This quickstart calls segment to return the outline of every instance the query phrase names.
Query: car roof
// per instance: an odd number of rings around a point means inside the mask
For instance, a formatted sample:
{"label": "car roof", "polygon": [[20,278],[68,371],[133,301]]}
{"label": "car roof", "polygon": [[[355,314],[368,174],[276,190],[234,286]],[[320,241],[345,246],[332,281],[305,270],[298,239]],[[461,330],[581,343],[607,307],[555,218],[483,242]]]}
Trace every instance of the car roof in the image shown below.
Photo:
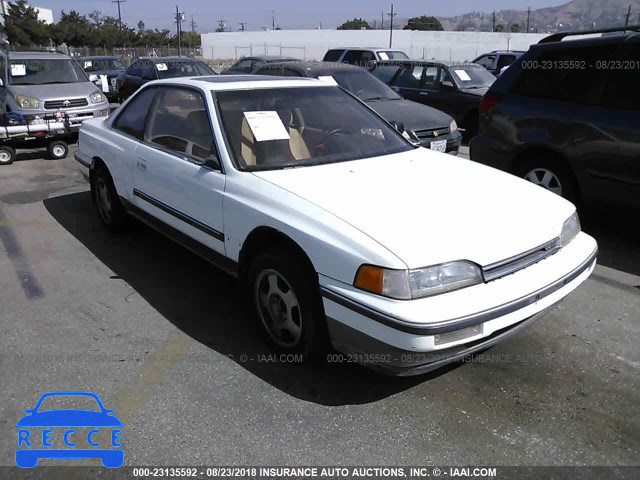
{"label": "car roof", "polygon": [[97,59],[121,59],[120,57],[116,56],[81,56],[77,57],[74,57],[74,59],[78,60]]}
{"label": "car roof", "polygon": [[258,68],[257,70],[263,70],[277,68],[288,68],[300,72],[309,77],[314,77],[326,75],[330,75],[338,71],[346,71],[365,72],[365,70],[360,67],[348,64],[338,62],[316,61],[295,61],[293,62],[281,62],[268,64]]}
{"label": "car roof", "polygon": [[183,85],[196,87],[206,90],[220,91],[231,90],[266,89],[273,88],[332,86],[329,84],[319,80],[308,78],[298,78],[271,76],[247,75],[226,75],[224,76],[217,75],[213,76],[183,77],[162,80],[158,80],[150,82],[146,85]]}
{"label": "car roof", "polygon": [[[578,47],[598,45],[605,45],[609,44],[616,45],[628,41],[634,38],[640,38],[640,33],[619,34],[605,35],[599,33],[591,34],[588,32],[584,32],[584,36],[579,38],[569,37],[569,36],[564,39],[554,40],[554,38],[558,38],[555,34],[545,38],[541,42],[531,46],[532,49],[563,48]],[[589,36],[591,35],[601,35],[599,36]]]}
{"label": "car roof", "polygon": [[421,60],[403,59],[401,60],[394,60],[376,61],[374,66],[403,66],[407,65],[426,66],[464,67],[479,68],[485,68],[475,63],[465,63],[449,61],[441,61]]}
{"label": "car roof", "polygon": [[54,52],[44,52],[22,51],[11,51],[7,53],[10,60],[12,59],[21,60],[19,59],[27,60],[31,60],[60,59],[70,59],[72,58],[62,53]]}
{"label": "car roof", "polygon": [[493,53],[504,54],[520,54],[525,53],[525,51],[513,50],[493,50],[493,51],[485,53],[484,53],[481,55],[480,56]]}
{"label": "car roof", "polygon": [[154,63],[173,62],[196,62],[197,60],[193,58],[189,57],[177,56],[168,56],[164,57],[138,57],[133,60],[138,61],[149,61]]}
{"label": "car roof", "polygon": [[244,60],[248,59],[252,60],[273,61],[284,61],[297,60],[293,57],[280,56],[272,55],[266,55],[262,56],[245,56],[238,60]]}
{"label": "car roof", "polygon": [[377,47],[334,47],[327,50],[362,50],[383,51],[403,51],[398,49],[393,48]]}

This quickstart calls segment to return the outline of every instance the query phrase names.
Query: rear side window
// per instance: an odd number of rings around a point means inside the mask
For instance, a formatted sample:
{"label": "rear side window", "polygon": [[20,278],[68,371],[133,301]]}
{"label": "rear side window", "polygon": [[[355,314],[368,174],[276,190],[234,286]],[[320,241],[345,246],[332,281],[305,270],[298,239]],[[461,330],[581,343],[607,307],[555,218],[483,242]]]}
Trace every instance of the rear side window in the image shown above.
{"label": "rear side window", "polygon": [[404,88],[419,88],[422,75],[424,71],[425,67],[421,66],[408,67],[403,69],[398,78],[396,82],[396,86]]}
{"label": "rear side window", "polygon": [[493,68],[493,64],[495,60],[495,55],[486,55],[477,59],[474,63],[478,64],[488,69],[492,69]]}
{"label": "rear side window", "polygon": [[142,91],[133,98],[114,122],[113,128],[141,140],[143,139],[146,119],[146,115],[149,110],[157,89],[153,88],[149,88]]}
{"label": "rear side window", "polygon": [[343,62],[348,63],[354,65],[362,66],[366,66],[370,61],[374,60],[374,56],[372,52],[368,51],[363,51],[353,50],[347,52],[344,57]]}
{"label": "rear side window", "polygon": [[500,55],[499,59],[498,60],[497,69],[499,70],[506,66],[510,65],[516,60],[516,56],[512,55]]}
{"label": "rear side window", "polygon": [[521,63],[522,72],[510,89],[510,93],[556,100],[589,104],[597,103],[599,99],[602,80],[607,70],[600,68],[603,63],[609,61],[615,53],[616,49],[608,45],[581,47],[569,47],[543,51],[539,56],[526,59]]}
{"label": "rear side window", "polygon": [[636,42],[629,46],[625,54],[620,61],[611,62],[610,68],[607,73],[607,79],[604,90],[602,102],[605,106],[623,109],[640,110],[640,43]]}
{"label": "rear side window", "polygon": [[338,61],[344,50],[329,50],[325,55],[323,61],[334,62]]}

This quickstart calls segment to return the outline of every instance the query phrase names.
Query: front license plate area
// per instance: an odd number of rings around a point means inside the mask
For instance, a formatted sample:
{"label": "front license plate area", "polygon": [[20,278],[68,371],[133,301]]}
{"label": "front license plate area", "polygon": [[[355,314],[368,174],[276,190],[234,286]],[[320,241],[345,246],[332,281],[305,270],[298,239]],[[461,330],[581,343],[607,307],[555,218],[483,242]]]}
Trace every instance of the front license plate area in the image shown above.
{"label": "front license plate area", "polygon": [[445,140],[441,140],[439,141],[432,141],[430,144],[430,149],[434,151],[445,153],[446,151],[447,141]]}

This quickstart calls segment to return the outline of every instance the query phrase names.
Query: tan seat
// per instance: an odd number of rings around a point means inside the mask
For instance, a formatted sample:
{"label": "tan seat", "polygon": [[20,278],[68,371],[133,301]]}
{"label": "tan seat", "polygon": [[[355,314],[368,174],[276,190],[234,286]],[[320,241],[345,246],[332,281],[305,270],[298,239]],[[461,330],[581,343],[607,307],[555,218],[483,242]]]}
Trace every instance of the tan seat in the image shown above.
{"label": "tan seat", "polygon": [[242,158],[247,166],[252,166],[256,165],[255,142],[255,138],[247,121],[244,115],[242,119],[241,136],[241,144],[240,153]]}
{"label": "tan seat", "polygon": [[[257,151],[255,138],[245,117],[242,120],[240,153],[246,165],[251,166],[261,163],[266,163],[264,158],[261,162],[257,157]],[[292,157],[296,160],[302,160],[310,158],[310,152],[304,140],[300,131],[292,126],[287,128],[289,135],[289,147]]]}

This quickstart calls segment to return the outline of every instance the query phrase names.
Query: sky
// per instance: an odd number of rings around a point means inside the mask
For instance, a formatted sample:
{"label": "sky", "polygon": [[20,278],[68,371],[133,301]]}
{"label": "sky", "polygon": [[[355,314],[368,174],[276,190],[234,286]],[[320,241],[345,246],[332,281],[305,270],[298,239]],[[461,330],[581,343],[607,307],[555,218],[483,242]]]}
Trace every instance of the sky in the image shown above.
{"label": "sky", "polygon": [[[191,29],[192,15],[198,32],[209,32],[217,28],[219,20],[226,20],[227,28],[234,30],[240,29],[239,22],[245,22],[247,30],[259,30],[272,25],[272,16],[275,16],[275,24],[283,29],[306,28],[333,28],[351,18],[361,17],[366,20],[381,19],[381,13],[390,11],[391,0],[238,0],[234,1],[204,0],[127,0],[121,6],[123,21],[133,27],[142,19],[147,28],[164,28],[175,29],[174,19],[176,6],[185,14],[187,25],[183,24],[183,30]],[[473,11],[490,12],[494,10],[511,9],[541,8],[565,4],[568,0],[394,0],[394,6],[398,16],[406,18],[424,14],[449,17]],[[74,9],[83,14],[99,9],[104,15],[117,16],[117,5],[110,0],[28,0],[31,5],[53,9],[56,22],[62,10],[68,11]],[[389,17],[385,14],[385,25]]]}

